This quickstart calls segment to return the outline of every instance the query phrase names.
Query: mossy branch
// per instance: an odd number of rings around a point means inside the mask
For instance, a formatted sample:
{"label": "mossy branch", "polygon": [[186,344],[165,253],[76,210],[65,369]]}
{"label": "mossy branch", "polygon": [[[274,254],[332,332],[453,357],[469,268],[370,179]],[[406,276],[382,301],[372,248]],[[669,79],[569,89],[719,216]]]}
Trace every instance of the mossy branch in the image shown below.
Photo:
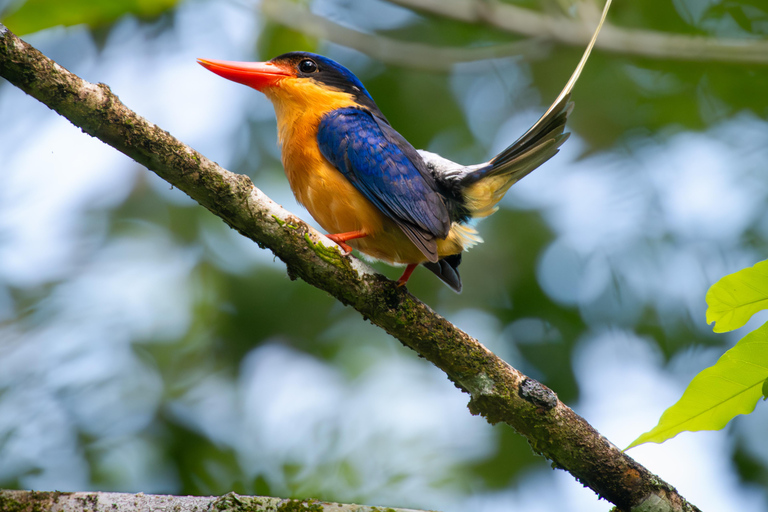
{"label": "mossy branch", "polygon": [[136,512],[159,511],[188,512],[427,512],[408,509],[375,507],[352,504],[328,503],[315,500],[303,500],[256,496],[242,496],[232,493],[219,497],[211,497],[155,495],[97,492],[85,492],[71,493],[0,490],[0,511],[5,512]]}
{"label": "mossy branch", "polygon": [[[469,23],[481,23],[513,34],[583,47],[590,40],[595,20],[599,19],[599,8],[596,3],[581,2],[580,19],[553,16],[497,0],[387,0],[390,2],[407,8]],[[768,64],[768,42],[763,38],[745,38],[741,39],[678,34],[649,30],[623,28],[606,21],[595,47],[602,50],[620,54],[670,60]],[[494,51],[493,46],[483,52]],[[496,50],[503,53],[503,47]]]}
{"label": "mossy branch", "polygon": [[330,257],[327,247],[335,247],[331,241],[273,202],[254,186],[248,177],[227,171],[127,108],[104,84],[94,85],[69,72],[20,39],[0,24],[0,75],[69,120],[84,131],[132,158],[190,196],[243,235],[269,249],[286,264],[291,279],[298,277],[332,295],[393,336],[444,371],[459,388],[471,395],[469,408],[472,413],[482,415],[491,423],[505,422],[527,438],[534,451],[553,461],[555,466],[569,471],[576,479],[623,510],[648,510],[693,511],[698,509],[686,502],[674,489],[622,452],[559,400],[554,392],[522,374],[410,294],[353,257]]}
{"label": "mossy branch", "polygon": [[[262,0],[260,6],[262,14],[272,21],[317,38],[354,48],[370,56],[392,64],[419,69],[449,70],[458,63],[524,55],[529,61],[545,55],[545,43],[552,42],[582,47],[588,43],[600,13],[596,5],[583,1],[578,11],[580,18],[551,15],[497,0],[387,0],[406,8],[468,23],[480,23],[527,38],[509,43],[474,46],[440,46],[406,41],[376,33],[358,31],[312,12],[308,5],[278,0]],[[756,37],[743,39],[676,34],[657,31],[625,28],[606,22],[595,47],[613,53],[668,60],[738,63],[768,64],[768,41]]]}

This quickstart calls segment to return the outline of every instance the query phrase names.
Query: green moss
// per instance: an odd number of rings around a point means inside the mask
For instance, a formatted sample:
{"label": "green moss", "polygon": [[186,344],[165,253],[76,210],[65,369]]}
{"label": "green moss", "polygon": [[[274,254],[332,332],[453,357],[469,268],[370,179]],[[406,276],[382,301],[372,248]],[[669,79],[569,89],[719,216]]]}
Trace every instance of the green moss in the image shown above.
{"label": "green moss", "polygon": [[273,214],[272,213],[272,218],[282,227],[284,227],[288,229],[295,230],[299,229],[299,225],[292,224],[287,221],[280,219],[277,215]]}
{"label": "green moss", "polygon": [[324,508],[321,503],[315,500],[308,500],[304,501],[298,500],[287,500],[279,505],[277,508],[277,512],[323,512]]}
{"label": "green moss", "polygon": [[344,263],[343,256],[336,247],[328,247],[320,242],[314,243],[308,233],[305,233],[304,238],[311,249],[323,260],[339,268],[344,268]]}
{"label": "green moss", "polygon": [[67,493],[55,492],[26,492],[18,493],[4,492],[0,491],[0,511],[5,512],[46,512],[51,509],[51,505],[57,501],[59,496]]}
{"label": "green moss", "polygon": [[279,509],[274,508],[274,499],[268,498],[244,496],[240,496],[233,492],[220,497],[211,504],[211,509],[221,512],[275,512]]}
{"label": "green moss", "polygon": [[323,512],[324,508],[322,504],[316,500],[286,500],[268,499],[256,497],[240,496],[234,493],[230,493],[219,498],[212,503],[211,509],[223,512]]}
{"label": "green moss", "polygon": [[211,508],[220,512],[227,511],[241,510],[245,512],[244,503],[236,493],[230,493],[220,497],[211,503]]}
{"label": "green moss", "polygon": [[27,504],[20,501],[15,500],[4,494],[0,494],[0,510],[7,512],[25,512],[28,510],[37,512],[37,510],[27,507]]}

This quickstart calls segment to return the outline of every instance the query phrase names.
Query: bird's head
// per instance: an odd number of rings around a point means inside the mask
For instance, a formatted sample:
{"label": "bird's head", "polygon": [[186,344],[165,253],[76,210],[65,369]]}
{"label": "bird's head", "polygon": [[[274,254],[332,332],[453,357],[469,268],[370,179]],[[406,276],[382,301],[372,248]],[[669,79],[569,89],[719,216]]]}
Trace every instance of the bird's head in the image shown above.
{"label": "bird's head", "polygon": [[276,106],[287,103],[297,106],[322,105],[332,108],[353,105],[359,105],[378,111],[372,98],[358,78],[345,67],[326,57],[308,52],[291,52],[279,56],[269,61],[255,63],[197,59],[200,64],[214,73],[225,78],[251,87],[265,94]]}

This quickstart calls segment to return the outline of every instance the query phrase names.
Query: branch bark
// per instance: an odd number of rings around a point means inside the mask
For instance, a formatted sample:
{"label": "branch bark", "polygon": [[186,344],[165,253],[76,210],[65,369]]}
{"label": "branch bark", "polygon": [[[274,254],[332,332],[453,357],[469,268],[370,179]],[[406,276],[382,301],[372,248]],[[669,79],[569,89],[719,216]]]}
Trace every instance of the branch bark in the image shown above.
{"label": "branch bark", "polygon": [[[302,500],[255,496],[242,496],[232,493],[219,497],[175,496],[95,492],[85,492],[71,493],[0,490],[0,510],[7,512],[163,512],[382,512],[383,508],[348,504],[330,503],[313,500]],[[395,509],[387,507],[387,512],[427,512],[410,509]]]}
{"label": "branch bark", "polygon": [[[404,7],[470,23],[482,23],[515,34],[549,40],[582,47],[589,41],[596,21],[599,17],[599,8],[584,2],[583,7],[592,7],[579,19],[551,16],[496,0],[388,0]],[[654,58],[681,60],[755,63],[768,64],[768,41],[760,39],[736,39],[681,35],[648,30],[630,29],[615,26],[606,21],[595,47],[610,52]]]}
{"label": "branch bark", "polygon": [[490,423],[505,422],[527,438],[534,451],[553,461],[554,466],[569,471],[576,479],[623,510],[697,511],[676,490],[625,454],[558,399],[552,390],[519,372],[395,283],[376,273],[353,257],[343,257],[331,241],[279,206],[254,187],[249,177],[229,172],[127,108],[104,84],[94,85],[79,78],[40,53],[0,24],[0,75],[92,135],[121,151],[187,194],[246,237],[273,251],[286,265],[290,278],[299,278],[333,295],[444,371],[460,389],[470,394],[469,408],[472,413],[483,415]]}

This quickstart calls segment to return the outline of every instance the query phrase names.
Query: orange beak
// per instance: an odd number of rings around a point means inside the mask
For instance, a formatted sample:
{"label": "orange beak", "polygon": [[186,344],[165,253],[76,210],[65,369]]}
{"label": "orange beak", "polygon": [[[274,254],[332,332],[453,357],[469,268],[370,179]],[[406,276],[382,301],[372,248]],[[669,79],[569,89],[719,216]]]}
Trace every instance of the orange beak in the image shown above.
{"label": "orange beak", "polygon": [[277,85],[283,79],[290,76],[295,76],[291,70],[269,62],[261,62],[255,63],[213,60],[203,59],[197,59],[198,63],[210,71],[222,77],[235,82],[249,86],[257,90],[262,91],[266,88]]}

